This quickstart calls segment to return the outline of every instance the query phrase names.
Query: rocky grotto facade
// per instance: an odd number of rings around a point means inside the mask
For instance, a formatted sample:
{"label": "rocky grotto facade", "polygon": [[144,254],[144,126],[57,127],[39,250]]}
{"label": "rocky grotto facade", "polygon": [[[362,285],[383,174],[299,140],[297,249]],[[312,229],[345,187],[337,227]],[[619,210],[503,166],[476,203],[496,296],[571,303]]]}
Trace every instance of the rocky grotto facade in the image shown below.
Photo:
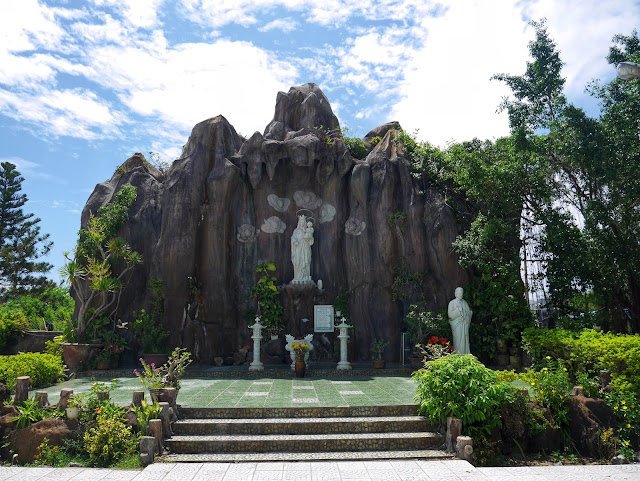
{"label": "rocky grotto facade", "polygon": [[[131,322],[132,312],[149,306],[154,297],[149,280],[161,279],[164,302],[163,326],[170,332],[169,345],[186,347],[202,363],[212,363],[215,357],[228,357],[250,343],[252,318],[246,315],[255,304],[249,293],[257,278],[256,265],[273,261],[284,312],[284,331],[278,340],[264,345],[262,360],[266,363],[285,362],[283,334],[301,336],[314,332],[314,305],[332,305],[338,295],[346,290],[351,321],[350,360],[370,360],[369,346],[374,338],[389,340],[385,358],[396,362],[400,356],[400,338],[411,297],[394,299],[392,287],[400,266],[421,274],[421,290],[428,307],[436,311],[447,306],[456,286],[468,284],[468,275],[459,265],[451,245],[461,231],[453,211],[434,187],[418,186],[397,137],[399,125],[394,122],[375,128],[363,139],[370,153],[363,160],[354,159],[341,139],[339,123],[324,93],[314,84],[305,84],[277,94],[274,118],[262,134],[257,132],[245,140],[222,115],[197,123],[181,155],[164,174],[146,162],[139,153],[128,159],[109,180],[96,186],[82,213],[82,226],[86,227],[90,213],[109,203],[122,184],[130,183],[137,188],[137,198],[120,233],[144,259],[144,264],[136,268],[119,302],[118,318]],[[310,272],[314,283],[292,284],[291,238],[301,209],[312,218],[314,230]],[[337,360],[334,347],[338,341],[335,332],[315,333],[312,360]],[[382,139],[372,146],[374,136]]]}

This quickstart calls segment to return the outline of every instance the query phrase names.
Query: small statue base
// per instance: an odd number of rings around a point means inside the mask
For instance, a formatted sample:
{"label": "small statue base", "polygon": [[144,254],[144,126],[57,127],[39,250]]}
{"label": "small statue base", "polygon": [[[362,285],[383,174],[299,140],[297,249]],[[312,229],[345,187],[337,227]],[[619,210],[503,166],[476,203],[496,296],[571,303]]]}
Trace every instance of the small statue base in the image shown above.
{"label": "small statue base", "polygon": [[315,285],[314,281],[311,279],[299,280],[301,279],[293,279],[290,283],[290,285],[300,286]]}
{"label": "small statue base", "polygon": [[337,365],[337,370],[351,370],[352,368],[351,364],[347,361],[346,362],[340,361]]}
{"label": "small statue base", "polygon": [[263,363],[254,363],[252,362],[249,367],[249,371],[262,371],[264,370],[264,366]]}

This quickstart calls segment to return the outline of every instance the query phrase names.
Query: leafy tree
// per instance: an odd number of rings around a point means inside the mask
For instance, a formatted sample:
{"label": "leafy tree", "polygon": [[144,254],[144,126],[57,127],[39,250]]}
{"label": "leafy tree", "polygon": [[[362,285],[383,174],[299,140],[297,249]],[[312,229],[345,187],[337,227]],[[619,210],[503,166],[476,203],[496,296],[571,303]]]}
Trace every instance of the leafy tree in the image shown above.
{"label": "leafy tree", "polygon": [[74,332],[74,338],[82,340],[88,326],[98,318],[111,314],[108,310],[116,307],[122,290],[125,286],[130,272],[137,265],[142,263],[142,256],[130,248],[123,238],[116,236],[118,231],[127,219],[129,209],[136,198],[136,187],[126,183],[115,195],[112,202],[98,210],[98,216],[91,215],[86,229],[81,229],[78,234],[78,243],[72,256],[65,252],[68,263],[59,272],[70,284],[76,299],[75,325],[69,323]]}
{"label": "leafy tree", "polygon": [[[497,79],[504,81],[511,87],[515,99],[505,99],[502,105],[508,112],[517,150],[533,157],[548,170],[547,193],[539,196],[540,202],[532,212],[533,220],[543,227],[538,250],[544,262],[550,291],[558,309],[568,311],[570,299],[593,290],[610,315],[610,328],[620,331],[640,332],[640,210],[640,187],[635,180],[640,164],[640,145],[638,138],[640,111],[640,91],[638,82],[617,79],[606,85],[592,84],[589,91],[601,101],[602,111],[599,119],[590,118],[581,110],[569,104],[563,94],[564,80],[561,76],[562,63],[555,45],[541,23],[533,23],[537,38],[529,46],[532,58],[523,76],[496,75]],[[640,42],[635,31],[630,36],[616,35],[608,59],[611,64],[625,60],[640,61]]]}
{"label": "leafy tree", "polygon": [[25,214],[22,208],[28,200],[26,194],[21,194],[21,185],[24,179],[16,169],[14,164],[4,161],[0,166],[0,299],[5,300],[11,296],[20,295],[32,290],[40,290],[53,284],[43,275],[51,269],[52,265],[38,259],[50,251],[53,242],[47,242],[49,234],[40,234],[39,218],[34,218],[32,213]]}
{"label": "leafy tree", "polygon": [[0,307],[0,313],[7,312],[19,312],[23,314],[26,321],[31,329],[44,329],[43,320],[46,322],[49,329],[58,330],[62,330],[67,320],[72,319],[74,308],[74,303],[73,299],[69,294],[68,289],[59,286],[47,289],[38,294],[28,294],[11,299],[5,305]]}

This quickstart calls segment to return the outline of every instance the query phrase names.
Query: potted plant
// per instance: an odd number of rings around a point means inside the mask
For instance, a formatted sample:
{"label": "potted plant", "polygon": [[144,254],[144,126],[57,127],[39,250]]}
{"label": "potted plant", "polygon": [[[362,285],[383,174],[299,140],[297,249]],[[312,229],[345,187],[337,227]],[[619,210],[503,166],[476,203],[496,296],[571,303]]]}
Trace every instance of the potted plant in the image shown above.
{"label": "potted plant", "polygon": [[134,370],[134,372],[139,378],[144,387],[148,389],[154,402],[158,402],[158,397],[162,390],[170,387],[179,390],[180,386],[180,379],[183,375],[186,368],[191,362],[191,355],[185,348],[175,348],[165,364],[158,366],[154,363],[147,364],[143,358],[139,359],[142,365],[142,370]]}
{"label": "potted plant", "polygon": [[168,332],[155,320],[153,316],[142,309],[139,314],[134,313],[135,320],[132,324],[133,337],[140,346],[142,350],[142,356],[147,364],[154,363],[157,367],[168,361],[169,356],[166,343],[168,336]]}
{"label": "potted plant", "polygon": [[384,369],[386,363],[384,359],[383,354],[385,349],[389,342],[381,339],[374,338],[369,351],[374,354],[373,361],[373,367],[376,369]]}
{"label": "potted plant", "polygon": [[65,412],[68,419],[77,419],[79,415],[83,408],[84,398],[85,400],[86,395],[79,394],[81,395],[74,395],[69,398]]}
{"label": "potted plant", "polygon": [[96,369],[100,370],[113,369],[117,368],[120,355],[127,347],[126,340],[122,337],[111,331],[105,331],[102,336],[102,342],[103,348],[97,355],[95,359]]}
{"label": "potted plant", "polygon": [[426,344],[430,336],[443,336],[450,332],[448,321],[442,314],[435,314],[428,310],[424,301],[410,306],[410,311],[405,318],[407,325],[407,334],[412,346],[412,352],[409,358],[412,369],[418,369],[422,368],[426,359],[422,346]]}

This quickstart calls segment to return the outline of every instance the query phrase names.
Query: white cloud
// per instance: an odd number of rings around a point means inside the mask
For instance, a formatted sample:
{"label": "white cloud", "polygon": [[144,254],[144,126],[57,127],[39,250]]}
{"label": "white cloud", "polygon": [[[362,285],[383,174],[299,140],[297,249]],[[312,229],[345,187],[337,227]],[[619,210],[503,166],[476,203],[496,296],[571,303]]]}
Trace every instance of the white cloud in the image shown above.
{"label": "white cloud", "polygon": [[134,27],[141,28],[151,28],[156,26],[160,23],[158,17],[157,12],[165,0],[92,0],[96,6],[108,6],[117,9],[128,23]]}
{"label": "white cloud", "polygon": [[285,33],[289,33],[296,30],[298,26],[298,23],[290,17],[286,17],[288,18],[274,20],[268,23],[259,29],[260,31],[265,32],[273,30],[280,30]]}
{"label": "white cloud", "polygon": [[37,0],[22,0],[20,1],[8,1],[0,3],[0,49],[10,52],[20,52],[33,50],[38,47],[60,44],[66,35],[64,31],[55,20],[55,11],[38,3]]}
{"label": "white cloud", "polygon": [[68,136],[89,139],[94,139],[117,134],[117,126],[122,123],[121,114],[112,111],[109,105],[98,98],[95,93],[84,90],[50,90],[37,93],[17,93],[6,90],[0,88],[0,112],[19,121],[27,121],[42,127],[51,134],[58,136]]}
{"label": "white cloud", "polygon": [[184,43],[169,48],[163,38],[156,37],[151,43],[128,47],[109,46],[97,48],[91,52],[92,80],[117,91],[121,100],[132,110],[141,115],[159,118],[171,128],[189,129],[197,122],[221,113],[239,130],[246,133],[263,128],[272,117],[275,94],[280,90],[287,89],[298,74],[293,65],[278,60],[266,51],[246,42],[236,42],[220,40],[210,44]]}
{"label": "white cloud", "polygon": [[608,0],[604,2],[597,0],[567,0],[560,2],[552,0],[539,0],[526,5],[524,12],[526,16],[537,21],[546,16],[549,35],[556,42],[561,52],[561,58],[566,64],[562,72],[567,77],[566,87],[569,92],[579,93],[583,91],[586,84],[593,78],[610,79],[615,76],[615,68],[607,63],[606,59],[613,35],[618,34],[629,35],[633,29],[640,25],[640,3],[636,0]]}

